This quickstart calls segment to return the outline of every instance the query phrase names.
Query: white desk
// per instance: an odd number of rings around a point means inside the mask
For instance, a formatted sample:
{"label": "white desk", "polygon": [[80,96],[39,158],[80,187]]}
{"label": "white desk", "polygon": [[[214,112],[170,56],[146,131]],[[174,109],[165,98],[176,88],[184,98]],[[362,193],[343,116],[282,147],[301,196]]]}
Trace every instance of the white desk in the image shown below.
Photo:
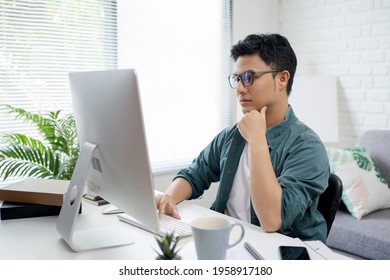
{"label": "white desk", "polygon": [[[116,247],[82,252],[77,253],[71,250],[68,246],[60,237],[56,230],[57,217],[45,217],[22,219],[0,221],[0,259],[7,260],[69,260],[74,259],[103,260],[127,260],[131,259],[138,260],[153,260],[157,255],[152,248],[157,248],[157,244],[152,234],[127,224],[119,221],[115,215],[105,215],[101,214],[102,207],[95,206],[83,201],[83,213],[78,216],[78,226],[81,228],[96,225],[102,226],[114,224],[120,227],[131,236],[132,236],[135,242],[130,245]],[[291,242],[292,238],[276,233],[266,233],[259,227],[240,221],[245,227],[245,236],[243,241],[236,246],[228,250],[227,254],[227,258],[232,260],[245,259],[253,260],[253,258],[246,250],[243,245],[244,241],[261,242],[272,244],[278,244]],[[179,204],[179,210],[183,220],[190,223],[195,218],[203,216],[217,216],[221,214],[195,204],[191,201],[186,201]],[[196,254],[194,244],[192,238],[187,238],[182,244],[180,254],[184,260],[192,260],[196,259]],[[331,257],[335,259],[344,258],[341,255],[335,254]],[[233,230],[231,238],[235,238],[238,233]],[[235,219],[222,215],[231,220]]]}

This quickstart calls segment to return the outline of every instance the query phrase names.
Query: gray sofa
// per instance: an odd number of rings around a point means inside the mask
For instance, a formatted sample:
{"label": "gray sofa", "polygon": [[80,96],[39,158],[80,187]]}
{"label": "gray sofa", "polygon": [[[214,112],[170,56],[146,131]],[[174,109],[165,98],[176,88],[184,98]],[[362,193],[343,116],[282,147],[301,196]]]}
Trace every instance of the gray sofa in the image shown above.
{"label": "gray sofa", "polygon": [[[327,245],[338,252],[356,259],[390,259],[390,209],[384,209],[369,214],[365,216],[360,220],[355,219],[346,209],[345,205],[341,204],[328,237]],[[370,130],[363,134],[359,141],[359,145],[364,147],[368,151],[379,170],[390,186],[390,130]]]}

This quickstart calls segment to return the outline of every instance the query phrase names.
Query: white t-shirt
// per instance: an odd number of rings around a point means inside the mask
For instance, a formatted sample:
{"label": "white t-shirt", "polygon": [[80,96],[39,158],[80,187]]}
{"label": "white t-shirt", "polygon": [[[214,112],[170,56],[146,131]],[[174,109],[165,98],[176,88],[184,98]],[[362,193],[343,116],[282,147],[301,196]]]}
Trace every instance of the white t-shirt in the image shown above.
{"label": "white t-shirt", "polygon": [[238,219],[245,221],[250,222],[250,172],[249,164],[250,160],[249,149],[247,142],[242,153],[238,167],[235,176],[232,187],[226,207],[225,214]]}

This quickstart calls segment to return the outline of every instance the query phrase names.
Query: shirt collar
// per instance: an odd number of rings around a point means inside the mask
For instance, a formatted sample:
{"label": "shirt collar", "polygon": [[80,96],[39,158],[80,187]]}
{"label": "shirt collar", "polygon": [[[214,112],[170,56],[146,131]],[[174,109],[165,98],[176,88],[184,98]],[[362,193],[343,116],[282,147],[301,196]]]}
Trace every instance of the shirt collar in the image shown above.
{"label": "shirt collar", "polygon": [[288,127],[290,127],[292,123],[296,123],[297,119],[291,106],[289,104],[288,109],[284,120],[273,126],[267,129],[266,136],[268,142],[269,148],[273,149],[272,148],[273,144],[275,144],[276,140],[281,135],[286,131]]}

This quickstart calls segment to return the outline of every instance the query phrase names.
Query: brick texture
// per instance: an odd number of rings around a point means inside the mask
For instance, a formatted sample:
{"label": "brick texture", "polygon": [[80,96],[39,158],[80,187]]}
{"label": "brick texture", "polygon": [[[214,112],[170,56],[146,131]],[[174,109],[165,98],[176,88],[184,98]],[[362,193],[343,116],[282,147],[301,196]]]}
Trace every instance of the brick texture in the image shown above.
{"label": "brick texture", "polygon": [[338,75],[338,98],[339,128],[340,142],[334,145],[342,147],[355,145],[358,139],[363,132],[370,129],[390,129],[390,0],[279,0],[279,32],[289,39],[298,57],[298,64],[297,75]]}

